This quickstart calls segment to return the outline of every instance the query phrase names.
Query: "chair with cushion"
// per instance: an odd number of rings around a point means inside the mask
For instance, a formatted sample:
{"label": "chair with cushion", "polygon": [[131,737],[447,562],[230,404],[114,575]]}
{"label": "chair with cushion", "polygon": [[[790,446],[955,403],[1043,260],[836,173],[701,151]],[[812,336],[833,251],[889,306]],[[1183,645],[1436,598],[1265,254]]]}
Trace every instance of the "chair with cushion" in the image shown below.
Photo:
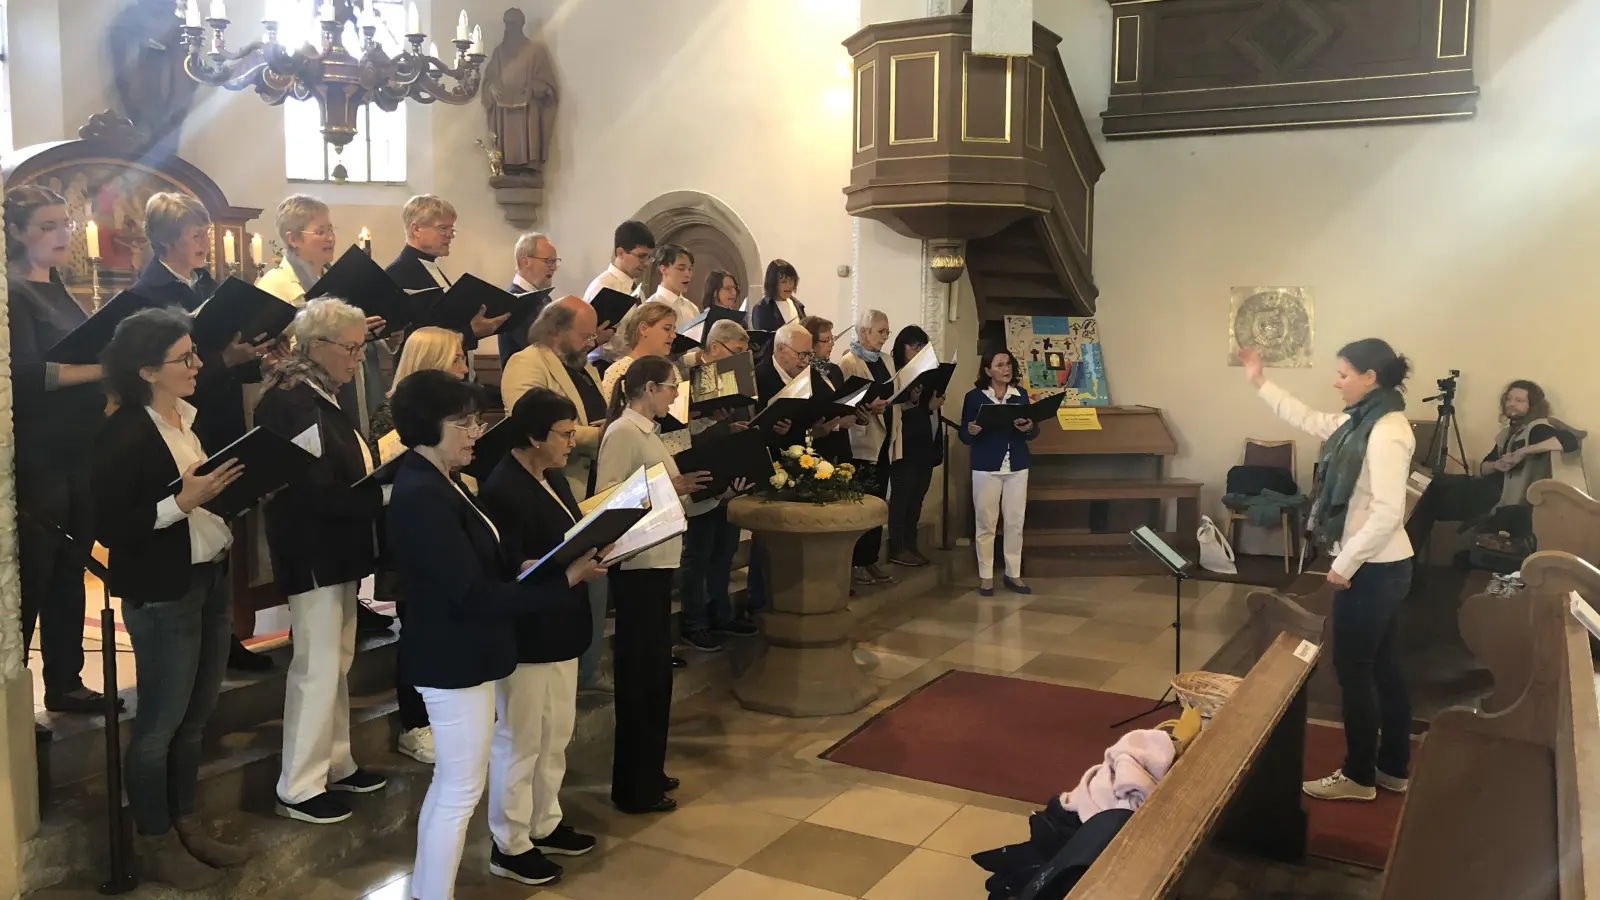
{"label": "chair with cushion", "polygon": [[[1292,440],[1273,440],[1247,439],[1245,443],[1242,465],[1263,467],[1286,470],[1292,480],[1296,471],[1296,442]],[[1285,571],[1289,572],[1295,556],[1299,517],[1296,511],[1284,508],[1279,517],[1284,541],[1283,554]],[[1238,526],[1249,519],[1249,512],[1245,509],[1228,506],[1228,539],[1237,549],[1238,541]]]}

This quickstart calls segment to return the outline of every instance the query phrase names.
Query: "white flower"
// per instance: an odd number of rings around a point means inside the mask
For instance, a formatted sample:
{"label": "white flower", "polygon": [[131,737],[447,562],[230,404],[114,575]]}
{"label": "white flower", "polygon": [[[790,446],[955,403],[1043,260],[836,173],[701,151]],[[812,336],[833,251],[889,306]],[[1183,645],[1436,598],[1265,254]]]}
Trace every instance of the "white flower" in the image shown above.
{"label": "white flower", "polygon": [[772,476],[769,480],[773,487],[778,488],[783,488],[788,482],[788,478],[786,474],[780,472]]}
{"label": "white flower", "polygon": [[814,474],[817,479],[824,480],[831,478],[834,473],[834,466],[826,460],[823,460],[818,462],[814,470]]}
{"label": "white flower", "polygon": [[804,447],[798,445],[792,445],[784,451],[784,455],[792,459],[797,459],[805,453]]}

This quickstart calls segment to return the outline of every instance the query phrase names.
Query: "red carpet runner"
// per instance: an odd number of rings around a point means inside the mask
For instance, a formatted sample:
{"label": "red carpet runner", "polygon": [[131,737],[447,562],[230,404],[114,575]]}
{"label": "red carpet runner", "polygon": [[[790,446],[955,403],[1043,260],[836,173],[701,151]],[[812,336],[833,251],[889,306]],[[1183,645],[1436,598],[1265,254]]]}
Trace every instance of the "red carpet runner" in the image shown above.
{"label": "red carpet runner", "polygon": [[[1118,735],[1109,724],[1149,708],[1149,699],[1020,679],[953,670],[904,699],[825,752],[823,758],[839,763],[1043,805],[1051,796],[1073,788],[1086,768],[1103,760],[1104,751]],[[1308,849],[1315,855],[1381,869],[1391,846],[1402,807],[1401,797],[1381,790],[1375,803],[1329,802],[1303,798],[1309,821]],[[1321,777],[1343,763],[1343,731],[1309,724],[1306,743],[1306,777]],[[1024,834],[996,836],[996,846],[1026,839]],[[1159,713],[1128,727],[1153,727],[1162,717]]]}

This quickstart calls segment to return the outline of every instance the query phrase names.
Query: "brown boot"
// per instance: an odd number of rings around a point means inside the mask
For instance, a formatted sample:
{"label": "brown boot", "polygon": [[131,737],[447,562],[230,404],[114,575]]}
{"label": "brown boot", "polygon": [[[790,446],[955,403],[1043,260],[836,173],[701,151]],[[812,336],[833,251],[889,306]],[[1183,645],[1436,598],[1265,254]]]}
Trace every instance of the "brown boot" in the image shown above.
{"label": "brown boot", "polygon": [[225,843],[211,836],[201,823],[198,816],[190,815],[176,819],[174,825],[182,843],[195,858],[209,866],[216,868],[238,866],[249,860],[252,854],[247,847]]}
{"label": "brown boot", "polygon": [[139,859],[141,873],[144,879],[164,883],[183,891],[197,891],[216,884],[223,880],[223,874],[196,859],[183,845],[175,828],[163,834],[154,836],[135,834],[135,851]]}

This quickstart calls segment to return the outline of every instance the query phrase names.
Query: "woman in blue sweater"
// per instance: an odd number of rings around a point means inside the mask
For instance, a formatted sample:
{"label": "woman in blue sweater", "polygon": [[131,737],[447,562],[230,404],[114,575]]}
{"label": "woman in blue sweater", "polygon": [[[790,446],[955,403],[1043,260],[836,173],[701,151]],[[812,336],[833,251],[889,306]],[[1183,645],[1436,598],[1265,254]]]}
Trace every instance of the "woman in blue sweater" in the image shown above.
{"label": "woman in blue sweater", "polygon": [[981,595],[993,595],[994,540],[997,517],[1003,517],[1005,526],[1004,547],[1005,566],[1004,583],[1011,590],[1025,595],[1032,591],[1021,579],[1022,540],[1027,494],[1029,456],[1027,443],[1039,434],[1038,425],[1025,415],[1013,419],[1009,428],[986,429],[976,423],[982,406],[993,404],[1027,405],[1029,399],[1016,385],[1019,369],[1016,359],[1004,346],[984,352],[975,386],[964,398],[959,438],[971,448],[972,490],[976,522],[976,542]]}

